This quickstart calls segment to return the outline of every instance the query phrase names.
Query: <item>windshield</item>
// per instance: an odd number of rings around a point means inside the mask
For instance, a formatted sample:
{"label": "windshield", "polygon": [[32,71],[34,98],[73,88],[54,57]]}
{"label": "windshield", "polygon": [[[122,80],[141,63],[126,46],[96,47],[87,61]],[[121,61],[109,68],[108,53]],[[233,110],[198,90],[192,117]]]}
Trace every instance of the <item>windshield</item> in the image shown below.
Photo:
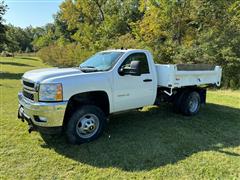
{"label": "windshield", "polygon": [[86,70],[88,69],[90,71],[106,71],[112,68],[123,53],[121,52],[101,52],[94,55],[81,64],[80,65],[81,70]]}

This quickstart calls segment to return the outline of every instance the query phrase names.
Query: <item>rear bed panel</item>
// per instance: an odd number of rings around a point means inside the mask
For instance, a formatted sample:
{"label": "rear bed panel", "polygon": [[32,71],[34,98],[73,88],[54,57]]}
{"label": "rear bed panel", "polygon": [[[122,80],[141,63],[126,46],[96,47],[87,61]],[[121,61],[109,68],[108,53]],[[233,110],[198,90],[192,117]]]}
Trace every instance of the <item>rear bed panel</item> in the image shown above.
{"label": "rear bed panel", "polygon": [[207,64],[177,64],[176,66],[178,71],[212,71],[214,70],[216,66]]}
{"label": "rear bed panel", "polygon": [[202,65],[164,65],[156,64],[156,68],[158,77],[158,86],[171,88],[198,85],[196,86],[203,85],[208,85],[212,84],[215,85],[220,86],[221,76],[222,70],[220,66]]}

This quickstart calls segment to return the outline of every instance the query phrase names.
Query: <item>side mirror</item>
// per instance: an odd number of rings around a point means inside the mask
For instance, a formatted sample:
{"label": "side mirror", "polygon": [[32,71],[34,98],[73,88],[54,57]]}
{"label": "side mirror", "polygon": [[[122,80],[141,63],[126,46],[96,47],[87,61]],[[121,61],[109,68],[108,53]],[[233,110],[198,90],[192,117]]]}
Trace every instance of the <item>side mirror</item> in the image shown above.
{"label": "side mirror", "polygon": [[140,76],[141,75],[140,70],[140,61],[132,61],[130,65],[130,67],[124,66],[121,67],[119,71],[119,74],[123,76],[126,75]]}

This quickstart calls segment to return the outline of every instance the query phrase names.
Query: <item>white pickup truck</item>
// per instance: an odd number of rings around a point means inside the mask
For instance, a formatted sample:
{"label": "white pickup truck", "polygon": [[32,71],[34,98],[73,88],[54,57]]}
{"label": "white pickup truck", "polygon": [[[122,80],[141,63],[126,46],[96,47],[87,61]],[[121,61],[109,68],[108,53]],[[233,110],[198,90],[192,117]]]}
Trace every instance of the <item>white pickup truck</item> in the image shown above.
{"label": "white pickup truck", "polygon": [[150,51],[133,49],[125,50],[120,50],[109,50],[100,52],[89,58],[78,67],[72,68],[53,68],[34,70],[25,73],[22,78],[23,90],[18,94],[19,104],[18,118],[28,121],[29,127],[29,132],[36,130],[45,133],[60,131],[65,133],[69,141],[74,144],[84,143],[95,139],[100,136],[106,126],[108,117],[111,114],[139,108],[150,105],[158,105],[162,102],[168,102],[172,103],[175,110],[185,115],[195,115],[199,110],[201,104],[206,102],[206,86],[220,86],[222,69],[218,66],[206,65],[167,65],[155,64]]}

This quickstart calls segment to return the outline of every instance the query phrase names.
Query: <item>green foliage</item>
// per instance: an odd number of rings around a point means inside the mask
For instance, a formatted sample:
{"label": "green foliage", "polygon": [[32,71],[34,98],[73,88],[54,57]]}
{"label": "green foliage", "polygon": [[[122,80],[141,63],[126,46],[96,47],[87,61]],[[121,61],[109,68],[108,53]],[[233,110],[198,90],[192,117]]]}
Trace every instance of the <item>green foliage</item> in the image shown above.
{"label": "green foliage", "polygon": [[156,62],[167,63],[208,63],[222,66],[224,71],[223,76],[223,84],[232,87],[240,88],[240,83],[232,78],[239,79],[240,75],[239,66],[240,68],[240,51],[239,47],[240,41],[239,21],[240,9],[240,1],[223,1],[219,0],[215,1],[202,0],[186,1],[169,1],[165,0],[153,1],[147,1],[141,0],[141,9],[145,12],[143,18],[133,25],[134,27],[134,33],[138,40],[145,43],[152,50]]}
{"label": "green foliage", "polygon": [[59,36],[58,35],[56,26],[53,24],[49,23],[43,28],[35,29],[35,34],[36,34],[34,39],[32,43],[34,48],[36,51],[42,48],[50,45],[54,43],[54,42],[58,40]]}
{"label": "green foliage", "polygon": [[7,7],[2,0],[1,2],[0,0],[0,53],[3,49],[3,44],[6,40],[5,32],[6,30],[4,25],[3,24],[4,21],[3,16],[6,12]]}
{"label": "green foliage", "polygon": [[100,1],[92,0],[80,0],[76,1],[66,0],[60,7],[60,12],[58,17],[60,21],[66,22],[67,28],[72,33],[71,38],[81,44],[85,49],[91,50],[98,50],[103,49],[109,46],[120,36],[131,32],[130,24],[138,20],[143,14],[138,10],[139,4],[137,0],[126,1],[114,0],[110,1],[106,0],[98,0]]}
{"label": "green foliage", "polygon": [[[66,66],[75,65],[92,53],[109,48],[137,48],[148,49],[153,53],[154,59],[157,63],[205,63],[223,66],[223,87],[240,88],[240,50],[239,46],[240,42],[240,0],[230,0],[226,1],[220,0],[213,1],[207,0],[176,0],[172,1],[166,0],[104,0],[65,0],[60,6],[60,10],[54,17],[54,23],[41,28],[31,28],[27,31],[12,27],[7,31],[9,43],[4,49],[12,52],[19,51],[36,51],[40,50],[38,53],[44,61],[56,66]],[[26,45],[31,41],[30,45]]]}
{"label": "green foliage", "polygon": [[131,49],[137,48],[139,49],[144,48],[144,45],[140,42],[134,38],[135,37],[131,34],[130,33],[123,35],[117,38],[112,44],[109,48],[116,49],[124,48]]}
{"label": "green foliage", "polygon": [[90,51],[86,51],[86,50],[82,48],[82,46],[78,44],[73,43],[71,44],[67,44],[63,46],[55,44],[53,44],[47,47],[45,47],[38,51],[37,56],[39,56],[43,61],[44,62],[48,63],[54,66],[58,66],[67,67],[77,66],[84,60],[89,57],[93,53]]}
{"label": "green foliage", "polygon": [[31,33],[31,27],[24,29],[17,27],[11,26],[13,25],[10,25],[6,26],[6,38],[7,40],[4,46],[5,46],[4,50],[14,53],[15,52],[25,52],[27,48],[30,52],[32,50],[32,46],[31,43],[33,39],[33,35]]}
{"label": "green foliage", "polygon": [[0,23],[4,22],[3,21],[3,16],[6,12],[7,6],[3,3],[5,2],[1,0],[0,3]]}
{"label": "green foliage", "polygon": [[12,25],[5,25],[5,30],[6,30],[5,34],[6,40],[2,43],[3,47],[2,49],[3,51],[7,51],[12,53],[19,52],[33,52],[34,50],[32,43],[34,39],[34,38],[39,37],[43,34],[38,32],[39,28],[34,28],[30,26],[26,28],[15,27]]}

